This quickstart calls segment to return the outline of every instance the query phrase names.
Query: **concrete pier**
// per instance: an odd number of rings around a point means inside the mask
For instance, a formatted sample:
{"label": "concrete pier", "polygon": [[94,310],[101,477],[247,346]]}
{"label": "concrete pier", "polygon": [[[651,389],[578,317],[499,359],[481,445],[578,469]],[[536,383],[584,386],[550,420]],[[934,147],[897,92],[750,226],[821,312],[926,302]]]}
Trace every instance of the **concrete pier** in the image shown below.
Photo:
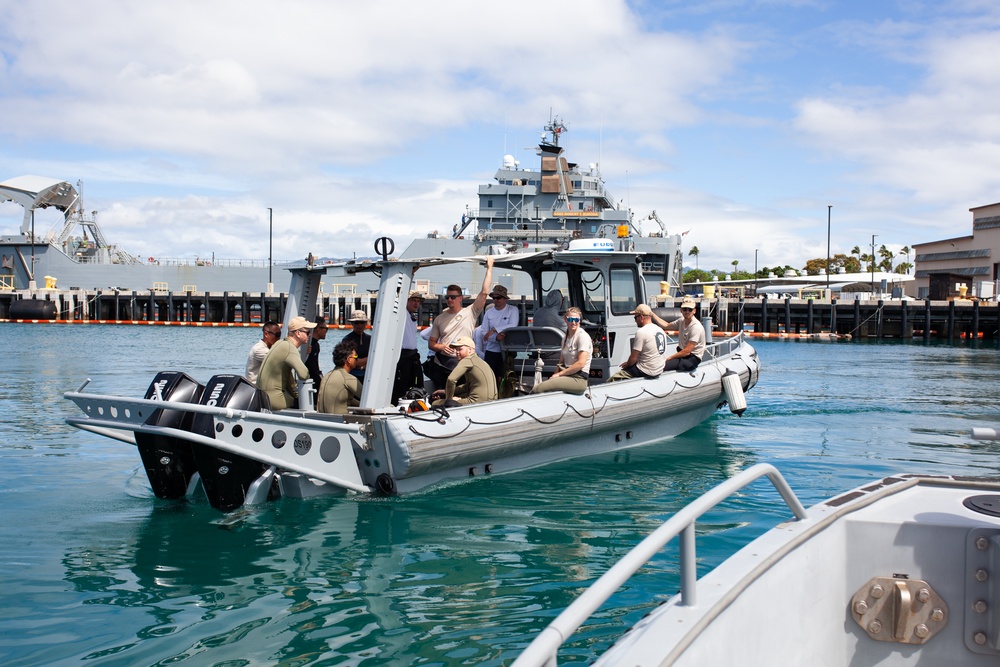
{"label": "concrete pier", "polygon": [[[997,338],[1000,334],[1000,319],[997,302],[962,300],[935,301],[897,300],[867,300],[729,299],[720,297],[703,301],[709,310],[717,330],[723,332],[743,331],[762,336],[829,336],[859,338]],[[253,292],[130,292],[39,289],[0,292],[0,321],[10,321],[10,306],[16,300],[33,298],[51,301],[56,304],[57,318],[51,321],[62,323],[103,323],[220,326],[258,326],[265,320],[283,321],[288,294]],[[359,309],[372,316],[377,295],[368,293],[320,294],[316,307],[333,326],[346,326],[352,312]],[[441,295],[429,295],[421,307],[420,326],[426,326],[446,305]],[[512,297],[510,304],[519,307],[522,325],[527,325],[533,313],[533,302],[523,297]],[[677,309],[681,299],[659,296],[657,306]],[[471,304],[472,296],[466,296],[465,305]]]}

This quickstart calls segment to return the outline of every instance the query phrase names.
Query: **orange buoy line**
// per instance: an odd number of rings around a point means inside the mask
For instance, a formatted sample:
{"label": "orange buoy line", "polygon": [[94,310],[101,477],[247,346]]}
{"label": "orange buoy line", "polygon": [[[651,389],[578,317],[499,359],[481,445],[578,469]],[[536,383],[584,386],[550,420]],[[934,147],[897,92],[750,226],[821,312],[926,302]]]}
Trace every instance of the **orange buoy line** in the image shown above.
{"label": "orange buoy line", "polygon": [[168,326],[247,328],[263,326],[261,322],[203,322],[169,321],[121,320],[68,320],[8,319],[0,319],[0,322],[27,324],[92,324]]}

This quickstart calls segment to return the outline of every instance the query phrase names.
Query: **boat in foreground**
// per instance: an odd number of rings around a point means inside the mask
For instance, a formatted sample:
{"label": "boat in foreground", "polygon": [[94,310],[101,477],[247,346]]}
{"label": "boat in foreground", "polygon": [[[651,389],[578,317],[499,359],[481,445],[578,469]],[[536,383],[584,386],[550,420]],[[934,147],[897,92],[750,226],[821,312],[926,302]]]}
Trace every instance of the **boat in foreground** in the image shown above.
{"label": "boat in foreground", "polygon": [[[527,394],[532,384],[553,374],[563,335],[559,329],[523,326],[505,331],[510,384],[520,389],[507,398],[453,408],[413,411],[411,401],[390,402],[407,317],[406,300],[422,270],[456,262],[472,263],[483,281],[482,257],[384,260],[371,267],[381,275],[370,354],[360,404],[344,416],[313,412],[310,393],[300,381],[300,407],[271,412],[265,396],[243,377],[229,374],[215,375],[204,385],[182,373],[164,370],[154,378],[143,400],[71,391],[65,395],[82,409],[86,416],[67,420],[71,425],[137,445],[155,494],[172,499],[193,492],[200,482],[214,507],[224,510],[282,495],[298,496],[350,492],[392,495],[415,491],[440,482],[519,470],[560,460],[659,442],[693,428],[728,403],[738,415],[746,408],[744,393],[757,383],[761,365],[753,348],[741,336],[708,345],[701,365],[691,372],[666,372],[657,377],[607,382],[629,354],[635,327],[632,311],[647,300],[639,253],[615,250],[612,242],[578,241],[569,250],[497,256],[493,270],[522,272],[531,280],[537,304],[555,290],[582,310],[584,329],[595,343],[588,388],[582,395],[559,393]],[[297,315],[314,321],[320,282],[327,269],[323,264],[293,268],[285,322]]]}
{"label": "boat in foreground", "polygon": [[[592,585],[530,644],[514,663],[514,667],[555,666],[558,648],[634,573],[674,537],[680,536],[681,592],[638,622],[593,664],[643,667],[651,665],[996,665],[1000,656],[1000,479],[925,475],[899,475],[872,482],[805,510],[778,471],[766,463],[749,468],[700,497],[658,528]],[[701,579],[696,579],[695,521],[706,512],[763,475],[769,477],[794,516],[747,545]]]}

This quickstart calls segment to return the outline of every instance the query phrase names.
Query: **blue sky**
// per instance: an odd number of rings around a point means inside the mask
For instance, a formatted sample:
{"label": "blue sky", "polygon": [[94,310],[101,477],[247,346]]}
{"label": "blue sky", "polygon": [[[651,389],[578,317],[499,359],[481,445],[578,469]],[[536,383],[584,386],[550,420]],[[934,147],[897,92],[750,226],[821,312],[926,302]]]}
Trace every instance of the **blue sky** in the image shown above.
{"label": "blue sky", "polygon": [[[106,234],[136,256],[258,258],[267,256],[268,207],[274,208],[274,257],[370,255],[373,238],[388,234],[400,245],[436,229],[450,229],[508,151],[528,167],[537,165],[532,148],[551,111],[570,125],[563,142],[571,161],[600,162],[608,187],[642,218],[655,209],[673,233],[687,231],[685,246],[698,246],[701,268],[752,268],[756,249],[760,265],[801,264],[826,254],[828,205],[834,254],[875,242],[892,248],[972,233],[970,208],[1000,201],[1000,115],[994,98],[1000,79],[1000,11],[995,2],[900,2],[593,0],[487,3],[459,2],[145,2],[0,1],[0,181],[29,173],[83,183],[86,210],[97,210]],[[16,233],[21,210],[0,204],[0,233]]]}

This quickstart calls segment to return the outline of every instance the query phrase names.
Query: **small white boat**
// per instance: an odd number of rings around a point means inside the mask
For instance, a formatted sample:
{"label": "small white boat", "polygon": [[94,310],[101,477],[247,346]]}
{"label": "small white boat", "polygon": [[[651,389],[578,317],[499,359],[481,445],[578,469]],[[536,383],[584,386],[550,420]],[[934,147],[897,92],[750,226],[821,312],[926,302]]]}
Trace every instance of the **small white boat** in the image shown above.
{"label": "small white boat", "polygon": [[[155,494],[172,499],[192,492],[200,480],[213,505],[224,510],[282,495],[299,496],[335,492],[401,494],[440,482],[518,470],[569,458],[607,452],[661,441],[693,428],[728,403],[737,415],[746,407],[744,393],[757,383],[760,367],[756,352],[741,336],[709,345],[701,364],[692,373],[666,372],[658,377],[606,382],[628,356],[635,325],[632,311],[646,299],[640,253],[615,250],[612,243],[583,241],[567,250],[498,256],[493,270],[522,272],[530,278],[538,304],[549,290],[558,289],[583,311],[584,327],[595,342],[588,389],[582,396],[562,393],[526,394],[453,408],[413,413],[389,401],[407,313],[405,302],[421,269],[457,262],[483,263],[481,257],[382,261],[371,267],[381,273],[369,361],[359,407],[342,416],[311,411],[309,393],[300,389],[300,408],[270,412],[259,391],[239,375],[216,375],[204,385],[182,373],[167,370],[156,376],[143,399],[74,392],[66,394],[86,415],[66,420],[74,426],[137,445]],[[531,387],[537,371],[544,378],[555,370],[554,361],[544,359],[546,334],[560,331],[523,327],[506,345],[520,384]],[[314,320],[320,281],[328,268],[320,265],[293,268],[285,319],[300,315]]]}
{"label": "small white boat", "polygon": [[[805,510],[778,471],[770,465],[761,464],[748,469],[701,496],[658,528],[593,584],[528,646],[514,663],[514,667],[555,666],[559,647],[634,573],[674,537],[680,536],[681,592],[637,622],[594,665],[660,666],[749,665],[996,665],[1000,660],[1000,479],[901,474],[870,483]],[[792,517],[743,548],[701,579],[696,581],[695,521],[704,513],[761,476],[768,476],[787,504]]]}

